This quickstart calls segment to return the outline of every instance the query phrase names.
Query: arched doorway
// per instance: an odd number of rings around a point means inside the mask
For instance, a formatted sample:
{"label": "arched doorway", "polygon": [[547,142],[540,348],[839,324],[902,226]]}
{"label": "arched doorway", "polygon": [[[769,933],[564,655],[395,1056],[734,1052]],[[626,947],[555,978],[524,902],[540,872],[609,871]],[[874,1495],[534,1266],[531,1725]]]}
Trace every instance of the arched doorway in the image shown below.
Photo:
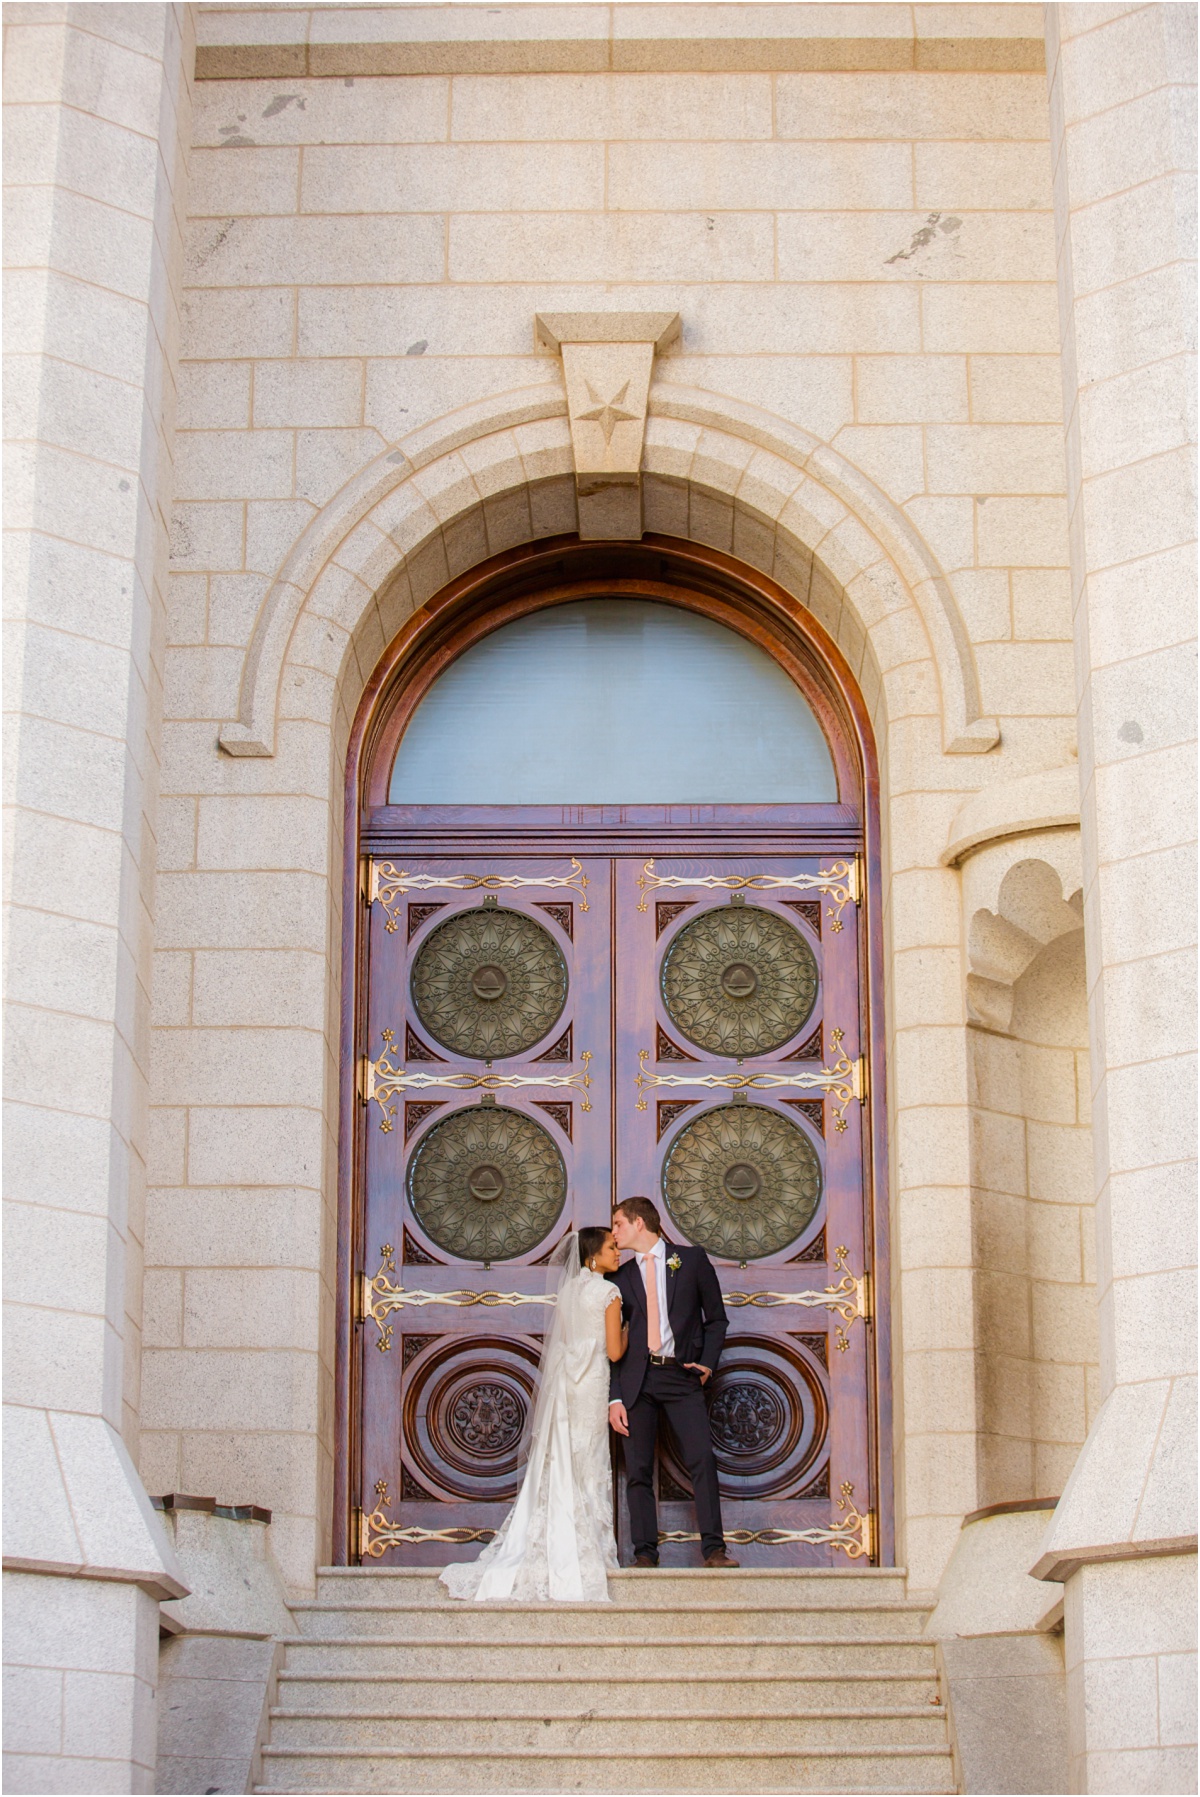
{"label": "arched doorway", "polygon": [[[620,1195],[647,1192],[661,1207],[668,1236],[701,1243],[718,1266],[732,1325],[710,1406],[729,1533],[746,1565],[890,1563],[892,1552],[882,1066],[879,1025],[877,782],[871,733],[854,682],[836,647],[783,589],[719,553],[653,537],[637,545],[542,544],[497,558],[446,589],[412,618],[370,681],[352,735],[347,787],[348,912],[340,1257],[338,1537],[342,1558],[436,1565],[494,1529],[515,1492],[517,1448],[538,1358],[544,1264],[567,1228],[605,1220]],[[695,1560],[686,1475],[666,1445],[657,1475],[667,1563]]]}

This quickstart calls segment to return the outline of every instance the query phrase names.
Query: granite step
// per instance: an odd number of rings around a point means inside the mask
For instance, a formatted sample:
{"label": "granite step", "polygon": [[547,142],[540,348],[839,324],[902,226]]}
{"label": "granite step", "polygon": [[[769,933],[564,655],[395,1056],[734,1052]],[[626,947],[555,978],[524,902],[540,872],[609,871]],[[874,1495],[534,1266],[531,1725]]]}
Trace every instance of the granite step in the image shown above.
{"label": "granite step", "polygon": [[[639,1718],[636,1731],[659,1752],[702,1754],[718,1744],[722,1753],[781,1752],[800,1754],[815,1748],[939,1747],[945,1741],[944,1717],[930,1707],[797,1712],[766,1717],[741,1714],[735,1687],[727,1691],[725,1705],[706,1716],[677,1716],[668,1709]],[[281,1750],[373,1750],[418,1754],[462,1748],[464,1717],[455,1711],[399,1717],[382,1709],[372,1713],[304,1711],[276,1706],[271,1712],[270,1742]],[[547,1750],[582,1755],[619,1753],[630,1748],[631,1719],[611,1710],[602,1714],[569,1716],[498,1714],[474,1719],[477,1732],[486,1734],[489,1751],[500,1756]]]}
{"label": "granite step", "polygon": [[[608,1711],[630,1717],[660,1712],[666,1706],[676,1716],[708,1716],[733,1688],[726,1674],[691,1674],[685,1679],[662,1671],[637,1679],[603,1679],[575,1672],[551,1678],[524,1678],[508,1673],[454,1679],[454,1701],[459,1715],[571,1716]],[[736,1684],[738,1714],[769,1717],[804,1710],[855,1711],[931,1704],[937,1690],[932,1654],[926,1672],[867,1670],[797,1674],[757,1674]],[[381,1711],[394,1715],[433,1715],[446,1702],[446,1681],[432,1677],[400,1678],[388,1673],[331,1674],[284,1670],[279,1681],[280,1703],[292,1711]]]}
{"label": "granite step", "polygon": [[[622,1569],[608,1577],[609,1597],[613,1604],[638,1608],[704,1601],[719,1592],[735,1601],[752,1606],[760,1602],[794,1606],[840,1604],[858,1608],[905,1598],[906,1574],[903,1568],[842,1568],[749,1568],[717,1572],[702,1568]],[[350,1604],[448,1606],[454,1603],[439,1581],[437,1568],[369,1567],[320,1568],[317,1577],[316,1600]]]}
{"label": "granite step", "polygon": [[765,1639],[749,1633],[716,1641],[704,1636],[658,1638],[643,1636],[633,1642],[581,1638],[569,1643],[548,1642],[531,1632],[523,1641],[427,1642],[411,1638],[335,1636],[288,1640],[285,1660],[289,1670],[335,1673],[344,1676],[375,1673],[407,1678],[426,1676],[439,1680],[495,1676],[499,1671],[533,1679],[548,1679],[585,1668],[592,1677],[638,1679],[664,1669],[664,1654],[682,1652],[685,1658],[675,1662],[687,1676],[704,1674],[736,1678],[751,1674],[804,1674],[872,1669],[923,1674],[933,1672],[933,1644],[921,1638],[874,1637]]}
{"label": "granite step", "polygon": [[264,1748],[262,1793],[392,1793],[402,1797],[520,1794],[524,1797],[561,1797],[561,1793],[623,1793],[627,1797],[665,1797],[702,1792],[723,1793],[727,1797],[772,1797],[778,1793],[952,1793],[955,1788],[949,1748],[904,1747],[812,1748],[800,1754],[759,1750],[737,1755],[709,1748],[696,1753],[631,1751],[629,1745],[609,1754],[548,1751],[496,1755],[489,1749],[416,1754],[368,1749],[340,1753]]}
{"label": "granite step", "polygon": [[900,1600],[859,1608],[844,1604],[746,1604],[714,1596],[693,1602],[644,1606],[600,1604],[474,1603],[441,1607],[401,1603],[386,1607],[376,1604],[306,1602],[292,1606],[301,1634],[310,1639],[345,1635],[399,1637],[407,1635],[425,1642],[522,1641],[535,1623],[541,1641],[628,1641],[632,1635],[652,1632],[660,1639],[692,1638],[702,1633],[709,1639],[752,1632],[763,1637],[789,1641],[806,1636],[843,1639],[858,1636],[912,1638],[921,1635],[928,1607]]}
{"label": "granite step", "polygon": [[454,1604],[431,1569],[323,1569],[315,1601],[296,1608],[300,1634],[286,1643],[262,1764],[262,1792],[454,1794],[628,1793],[674,1797],[674,1793],[950,1793],[953,1769],[925,1605],[908,1601],[903,1572],[848,1569],[624,1572],[612,1576],[609,1604]]}

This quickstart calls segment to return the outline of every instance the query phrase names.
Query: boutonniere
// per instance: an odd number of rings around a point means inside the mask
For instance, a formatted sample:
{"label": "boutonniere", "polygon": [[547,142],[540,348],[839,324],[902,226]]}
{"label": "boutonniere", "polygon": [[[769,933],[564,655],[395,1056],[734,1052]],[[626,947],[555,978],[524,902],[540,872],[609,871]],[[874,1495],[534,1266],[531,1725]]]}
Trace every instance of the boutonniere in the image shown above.
{"label": "boutonniere", "polygon": [[672,1254],[667,1260],[666,1264],[668,1269],[673,1273],[678,1271],[681,1265],[680,1257],[676,1254]]}

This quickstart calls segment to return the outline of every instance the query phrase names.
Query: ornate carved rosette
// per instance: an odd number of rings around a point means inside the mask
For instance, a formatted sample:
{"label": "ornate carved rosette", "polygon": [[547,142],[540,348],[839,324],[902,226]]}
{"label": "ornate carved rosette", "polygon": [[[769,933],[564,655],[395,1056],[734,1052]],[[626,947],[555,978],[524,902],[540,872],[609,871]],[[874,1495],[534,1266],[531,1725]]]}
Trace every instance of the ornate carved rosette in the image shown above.
{"label": "ornate carved rosette", "polygon": [[771,1448],[784,1431],[787,1413],[778,1394],[761,1384],[744,1379],[725,1382],[715,1396],[709,1410],[710,1425],[715,1445],[731,1458],[753,1461]]}
{"label": "ornate carved rosette", "polygon": [[663,960],[661,979],[663,1001],[674,1024],[688,1040],[710,1053],[740,1058],[770,1053],[797,1034],[811,1015],[817,997],[818,971],[814,954],[801,932],[775,913],[758,906],[733,904],[710,909],[682,928],[671,943]]}
{"label": "ornate carved rosette", "polygon": [[405,1369],[403,1405],[404,1454],[421,1488],[436,1500],[455,1502],[508,1502],[518,1489],[518,1455],[522,1434],[535,1398],[538,1345],[528,1338],[455,1333],[429,1339],[431,1344]]}
{"label": "ornate carved rosette", "polygon": [[568,977],[566,963],[550,932],[528,915],[487,903],[479,908],[458,913],[432,930],[415,957],[410,980],[413,1002],[418,1018],[432,1037],[455,1054],[478,1060],[496,1060],[524,1053],[545,1036],[558,1021],[566,1004]]}
{"label": "ornate carved rosette", "polygon": [[446,1252],[463,1259],[488,1263],[512,1259],[532,1250],[548,1233],[562,1212],[568,1186],[564,1162],[549,1132],[524,1114],[503,1107],[486,1105],[457,1111],[430,1130],[417,1147],[408,1169],[409,1202],[425,1233]]}
{"label": "ornate carved rosette", "polygon": [[446,1432],[465,1453],[473,1457],[496,1457],[514,1448],[519,1440],[525,1411],[514,1392],[493,1381],[483,1381],[466,1387],[459,1392],[448,1412]]}
{"label": "ornate carved rosette", "polygon": [[818,1155],[802,1130],[789,1119],[764,1106],[734,1103],[703,1112],[679,1131],[667,1151],[662,1176],[663,1193],[670,1215],[689,1239],[719,1257],[739,1261],[757,1260],[778,1252],[799,1237],[813,1217],[821,1200],[822,1176]]}

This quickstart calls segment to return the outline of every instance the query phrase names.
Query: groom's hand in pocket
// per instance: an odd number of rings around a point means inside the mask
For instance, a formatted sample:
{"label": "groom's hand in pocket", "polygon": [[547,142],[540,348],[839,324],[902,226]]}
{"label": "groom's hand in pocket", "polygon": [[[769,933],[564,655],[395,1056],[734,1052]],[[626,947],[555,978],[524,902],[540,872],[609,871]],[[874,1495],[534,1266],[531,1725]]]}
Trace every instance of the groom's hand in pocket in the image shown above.
{"label": "groom's hand in pocket", "polygon": [[610,1425],[617,1434],[628,1437],[629,1433],[628,1421],[626,1409],[623,1403],[619,1401],[610,1402],[608,1413]]}
{"label": "groom's hand in pocket", "polygon": [[685,1367],[698,1372],[700,1376],[702,1386],[706,1384],[711,1376],[711,1369],[698,1363],[684,1363]]}

